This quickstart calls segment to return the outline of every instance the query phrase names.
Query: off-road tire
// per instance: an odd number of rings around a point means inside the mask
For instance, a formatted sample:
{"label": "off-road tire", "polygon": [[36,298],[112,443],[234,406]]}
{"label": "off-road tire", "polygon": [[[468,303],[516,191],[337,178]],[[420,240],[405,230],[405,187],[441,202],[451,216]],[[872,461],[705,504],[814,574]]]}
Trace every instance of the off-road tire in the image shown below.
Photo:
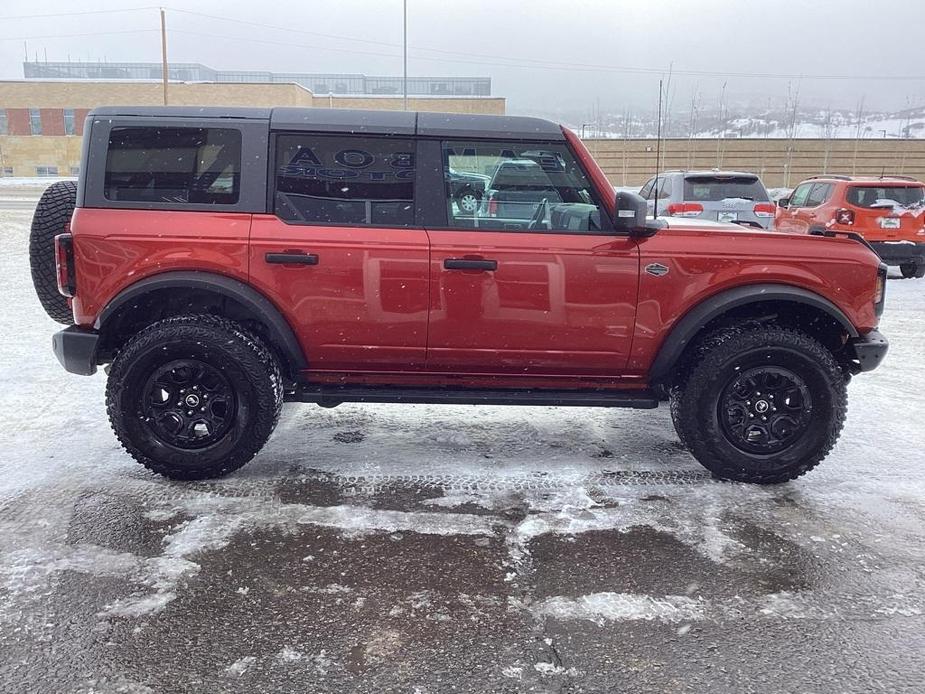
{"label": "off-road tire", "polygon": [[[257,338],[232,321],[212,315],[187,315],[164,319],[145,328],[131,338],[114,360],[108,378],[106,393],[107,408],[112,428],[120,442],[130,455],[150,470],[173,479],[192,480],[223,476],[239,468],[253,458],[266,442],[276,426],[283,401],[283,383],[277,361],[268,348]],[[227,382],[234,397],[233,415],[229,417],[228,430],[215,441],[204,447],[196,448],[177,446],[158,434],[152,418],[145,415],[145,394],[150,390],[149,380],[157,370],[165,368],[173,360],[195,360],[220,373]]]}
{"label": "off-road tire", "polygon": [[57,283],[54,242],[55,236],[64,233],[76,205],[77,185],[71,181],[55,182],[45,190],[38,203],[34,213],[31,227],[29,249],[30,266],[33,283],[36,293],[46,313],[57,322],[67,325],[73,324],[73,315],[67,299],[59,293]]}
{"label": "off-road tire", "polygon": [[925,277],[925,264],[911,263],[904,263],[899,266],[902,278],[921,278]]}
{"label": "off-road tire", "polygon": [[[755,325],[720,329],[699,343],[691,356],[687,373],[671,391],[672,417],[680,439],[699,462],[716,476],[723,479],[763,484],[780,483],[797,478],[813,468],[826,457],[836,442],[843,425],[847,408],[846,380],[832,353],[816,340],[799,331],[784,327]],[[726,432],[720,421],[720,404],[725,390],[739,374],[749,369],[764,367],[788,369],[804,381],[812,398],[808,427],[782,450],[764,455],[744,450]]]}

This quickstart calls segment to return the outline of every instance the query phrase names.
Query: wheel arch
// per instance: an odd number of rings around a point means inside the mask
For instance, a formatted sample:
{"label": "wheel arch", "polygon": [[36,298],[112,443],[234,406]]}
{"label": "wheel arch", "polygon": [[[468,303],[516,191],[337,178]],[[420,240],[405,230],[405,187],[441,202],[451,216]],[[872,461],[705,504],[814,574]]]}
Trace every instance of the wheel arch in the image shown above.
{"label": "wheel arch", "polygon": [[838,306],[819,294],[799,287],[779,284],[756,284],[732,288],[705,298],[688,311],[671,329],[660,347],[649,371],[649,382],[661,383],[669,378],[689,347],[696,342],[697,337],[709,331],[725,320],[772,320],[781,318],[804,327],[834,352],[842,346],[845,338],[858,337],[858,332],[848,317]]}
{"label": "wheel arch", "polygon": [[145,278],[124,289],[111,300],[97,316],[94,327],[100,334],[100,355],[104,357],[117,351],[128,338],[138,330],[160,319],[185,313],[214,313],[243,323],[261,336],[268,344],[280,360],[281,369],[288,378],[295,379],[298,371],[306,367],[306,359],[293,329],[281,312],[268,298],[244,282],[219,274],[200,271],[169,271]]}

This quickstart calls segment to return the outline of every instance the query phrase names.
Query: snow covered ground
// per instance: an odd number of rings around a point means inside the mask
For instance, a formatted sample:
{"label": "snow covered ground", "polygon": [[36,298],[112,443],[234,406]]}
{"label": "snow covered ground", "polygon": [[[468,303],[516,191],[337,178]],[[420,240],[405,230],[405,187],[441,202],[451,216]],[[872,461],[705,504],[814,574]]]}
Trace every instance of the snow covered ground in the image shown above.
{"label": "snow covered ground", "polygon": [[237,475],[215,482],[178,485],[149,474],[122,452],[108,428],[103,405],[104,373],[86,379],[64,373],[50,351],[50,334],[59,327],[45,317],[30,287],[27,253],[29,209],[0,209],[0,274],[4,299],[0,353],[0,690],[14,692],[348,692],[694,691],[737,692],[920,691],[925,677],[925,471],[922,460],[925,388],[925,280],[890,281],[882,328],[893,344],[883,368],[851,382],[849,419],[840,443],[821,467],[794,483],[768,488],[713,482],[677,442],[665,410],[635,412],[585,409],[343,405],[331,411],[308,405],[288,406],[268,447]]}

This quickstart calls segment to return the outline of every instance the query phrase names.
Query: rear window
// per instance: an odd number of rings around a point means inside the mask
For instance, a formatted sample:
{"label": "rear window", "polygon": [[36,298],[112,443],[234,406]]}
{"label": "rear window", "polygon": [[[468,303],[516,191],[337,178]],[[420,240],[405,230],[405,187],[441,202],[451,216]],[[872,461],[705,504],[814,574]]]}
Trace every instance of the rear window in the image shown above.
{"label": "rear window", "polygon": [[921,205],[925,202],[925,187],[921,186],[850,186],[847,191],[846,197],[849,204],[859,207],[871,208],[877,206],[890,206],[911,207]]}
{"label": "rear window", "polygon": [[698,176],[694,177],[686,177],[684,183],[684,201],[721,201],[726,199],[737,198],[765,202],[769,200],[766,190],[757,178],[741,176]]}
{"label": "rear window", "polygon": [[238,203],[241,166],[241,133],[237,129],[166,127],[125,127],[111,129],[107,154],[104,195],[109,200],[148,203],[176,203],[230,205]]}

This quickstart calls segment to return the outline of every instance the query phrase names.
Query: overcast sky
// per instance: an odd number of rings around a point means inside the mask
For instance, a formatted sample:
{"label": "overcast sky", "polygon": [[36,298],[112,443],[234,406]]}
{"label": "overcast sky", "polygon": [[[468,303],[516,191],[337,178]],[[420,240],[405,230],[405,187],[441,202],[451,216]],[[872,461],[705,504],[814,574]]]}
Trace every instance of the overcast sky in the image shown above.
{"label": "overcast sky", "polygon": [[[895,109],[925,105],[925,0],[892,0],[880,3],[863,0],[777,0],[773,3],[742,0],[522,0],[409,0],[409,76],[491,76],[495,95],[508,97],[508,113],[591,112],[599,103],[601,110],[654,109],[658,78],[673,66],[672,91],[677,108],[687,109],[695,92],[702,108],[715,104],[725,83],[727,103],[766,107],[769,101],[782,106],[790,89],[804,106],[853,108],[863,96],[870,108]],[[169,59],[178,62],[200,62],[218,69],[401,74],[402,0],[264,0],[260,2],[225,0],[170,0],[167,11]],[[34,3],[0,0],[0,78],[21,78],[25,38],[31,58],[127,61],[160,60],[159,18],[156,8],[109,13],[19,18],[14,17],[143,7],[147,2],[44,0]],[[843,75],[852,79],[819,79]]]}

